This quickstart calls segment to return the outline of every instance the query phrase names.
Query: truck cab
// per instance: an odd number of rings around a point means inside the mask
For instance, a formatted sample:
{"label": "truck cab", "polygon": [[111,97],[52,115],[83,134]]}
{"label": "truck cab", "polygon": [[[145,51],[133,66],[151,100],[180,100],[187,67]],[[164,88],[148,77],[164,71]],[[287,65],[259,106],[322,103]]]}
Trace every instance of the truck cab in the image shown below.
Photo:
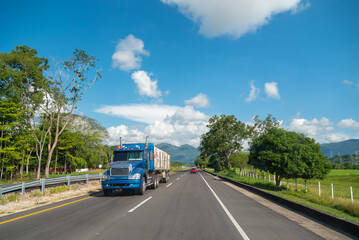
{"label": "truck cab", "polygon": [[[158,168],[158,161],[162,161],[166,153],[155,147],[151,142],[147,144],[124,144],[119,146],[114,150],[112,163],[110,164],[110,168],[104,172],[101,183],[105,196],[112,195],[112,191],[117,190],[125,191],[126,190],[131,190],[135,191],[139,194],[143,195],[147,187],[155,189],[158,187],[159,182],[167,182],[169,175],[169,154],[166,160],[168,161],[167,168],[165,163],[163,168]],[[156,151],[164,152],[156,157]]]}

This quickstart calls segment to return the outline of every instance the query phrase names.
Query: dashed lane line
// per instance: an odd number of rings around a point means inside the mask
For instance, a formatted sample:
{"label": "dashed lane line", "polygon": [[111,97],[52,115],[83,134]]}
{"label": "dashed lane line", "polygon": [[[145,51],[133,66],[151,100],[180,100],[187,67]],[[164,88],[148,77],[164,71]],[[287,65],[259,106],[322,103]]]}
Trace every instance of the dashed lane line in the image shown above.
{"label": "dashed lane line", "polygon": [[152,196],[143,201],[133,208],[128,211],[130,213],[134,211],[139,207],[145,203],[152,198]]}
{"label": "dashed lane line", "polygon": [[166,186],[167,187],[168,187],[172,185],[172,183],[171,183]]}

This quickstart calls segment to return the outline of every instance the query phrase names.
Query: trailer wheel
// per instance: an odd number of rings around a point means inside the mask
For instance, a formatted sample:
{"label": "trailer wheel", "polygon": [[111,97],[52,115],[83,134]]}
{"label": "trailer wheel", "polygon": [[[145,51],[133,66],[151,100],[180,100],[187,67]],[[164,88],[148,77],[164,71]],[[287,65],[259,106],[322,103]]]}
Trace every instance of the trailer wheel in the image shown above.
{"label": "trailer wheel", "polygon": [[110,189],[104,189],[103,192],[104,190],[104,195],[107,196],[111,196],[112,194],[112,190]]}
{"label": "trailer wheel", "polygon": [[157,176],[155,175],[152,177],[154,178],[152,188],[155,189],[158,187],[158,183]]}
{"label": "trailer wheel", "polygon": [[165,178],[163,178],[163,183],[167,183],[169,180],[169,174],[167,173],[165,173]]}
{"label": "trailer wheel", "polygon": [[141,186],[138,191],[139,195],[144,195],[147,185],[144,177],[142,178],[142,182]]}
{"label": "trailer wheel", "polygon": [[156,183],[156,188],[160,187],[159,186],[160,179],[156,176],[156,181],[157,185]]}

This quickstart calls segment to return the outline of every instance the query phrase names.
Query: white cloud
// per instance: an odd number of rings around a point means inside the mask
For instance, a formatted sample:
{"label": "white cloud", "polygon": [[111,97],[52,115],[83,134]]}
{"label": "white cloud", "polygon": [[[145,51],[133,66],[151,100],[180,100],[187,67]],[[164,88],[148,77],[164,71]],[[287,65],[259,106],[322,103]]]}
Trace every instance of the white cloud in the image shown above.
{"label": "white cloud", "polygon": [[143,71],[135,71],[131,76],[131,77],[134,81],[136,83],[137,89],[138,91],[141,96],[146,96],[150,97],[157,98],[161,97],[162,93],[157,88],[157,80],[151,80],[150,76],[147,72]]}
{"label": "white cloud", "polygon": [[181,108],[178,106],[164,105],[154,104],[127,104],[129,105],[111,106],[104,106],[94,111],[100,113],[101,113],[131,120],[148,124],[152,123],[157,120],[162,120],[169,116],[174,115],[176,111]]}
{"label": "white cloud", "polygon": [[349,135],[342,133],[331,133],[326,136],[326,141],[324,142],[337,142],[344,141],[350,139]]}
{"label": "white cloud", "polygon": [[297,14],[309,8],[311,5],[309,1],[309,0],[308,1],[297,4],[293,9],[292,7],[292,14]]}
{"label": "white cloud", "polygon": [[[200,136],[207,131],[207,127],[206,127],[209,117],[198,111],[194,110],[192,106],[178,107],[170,106],[177,110],[171,114],[167,114],[166,116],[157,116],[157,119],[150,122],[143,130],[138,128],[130,127],[123,125],[108,128],[110,138],[106,144],[113,145],[118,144],[120,136],[126,143],[135,142],[144,142],[145,136],[149,136],[149,141],[157,144],[163,142],[171,143],[178,146],[185,144],[189,144],[193,146],[198,146],[200,142]],[[132,114],[122,117],[130,119],[134,116]],[[136,110],[143,110],[138,106]],[[157,109],[161,107],[161,105],[157,105]],[[166,110],[169,107],[165,107]]]}
{"label": "white cloud", "polygon": [[353,85],[353,82],[352,82],[348,80],[343,80],[342,83],[344,85],[348,85],[349,86]]}
{"label": "white cloud", "polygon": [[255,87],[254,85],[254,81],[252,80],[250,83],[251,88],[249,96],[245,99],[246,102],[250,102],[256,99],[258,96],[260,92],[260,89]]}
{"label": "white cloud", "polygon": [[351,118],[349,119],[344,119],[340,121],[337,125],[339,128],[353,128],[357,130],[359,130],[359,122],[356,121]]}
{"label": "white cloud", "polygon": [[288,128],[289,130],[303,133],[310,137],[315,137],[321,134],[331,132],[333,129],[332,124],[333,126],[333,123],[329,121],[330,120],[324,117],[319,120],[318,121],[316,117],[312,120],[303,119],[292,119],[292,120]]}
{"label": "white cloud", "polygon": [[202,93],[199,93],[199,94],[191,99],[187,100],[185,100],[185,104],[188,105],[194,106],[200,108],[206,108],[210,106],[210,102],[207,95]]}
{"label": "white cloud", "polygon": [[269,83],[265,83],[265,91],[267,95],[269,98],[280,99],[279,90],[278,92],[277,82],[271,82]]}
{"label": "white cloud", "polygon": [[115,68],[119,68],[122,70],[128,71],[131,70],[136,69],[141,67],[142,60],[141,55],[145,55],[147,56],[150,54],[144,48],[144,44],[142,40],[135,37],[131,34],[124,39],[120,39],[116,47],[116,51],[115,52],[112,56],[112,66]]}
{"label": "white cloud", "polygon": [[310,6],[311,5],[300,5],[301,0],[224,0],[220,1],[216,0],[160,0],[165,4],[178,6],[180,12],[188,18],[199,25],[199,33],[209,37],[215,37],[223,35],[228,35],[238,38],[249,32],[254,32],[260,27],[269,23],[270,19],[276,14],[292,10],[293,13],[296,13]]}

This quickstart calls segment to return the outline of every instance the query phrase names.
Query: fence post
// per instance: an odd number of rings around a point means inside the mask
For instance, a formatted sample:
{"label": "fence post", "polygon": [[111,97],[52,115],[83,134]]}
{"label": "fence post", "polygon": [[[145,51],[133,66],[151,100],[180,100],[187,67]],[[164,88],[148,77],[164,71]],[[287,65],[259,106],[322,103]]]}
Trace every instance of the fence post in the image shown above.
{"label": "fence post", "polygon": [[67,186],[69,189],[71,182],[71,176],[69,175],[67,175],[67,181],[68,179]]}
{"label": "fence post", "polygon": [[320,181],[318,181],[318,188],[319,196],[321,196],[320,183]]}
{"label": "fence post", "polygon": [[298,191],[297,184],[297,178],[295,178],[296,190],[297,191]]}
{"label": "fence post", "polygon": [[305,178],[305,192],[307,192],[307,180]]}
{"label": "fence post", "polygon": [[287,189],[289,189],[289,180],[287,178]]}
{"label": "fence post", "polygon": [[333,184],[332,182],[331,184],[331,195],[333,199],[334,197]]}
{"label": "fence post", "polygon": [[353,193],[352,186],[350,186],[351,202],[352,201],[353,203]]}
{"label": "fence post", "polygon": [[22,186],[21,193],[24,194],[25,194],[25,182],[22,182]]}
{"label": "fence post", "polygon": [[44,193],[45,189],[45,180],[47,179],[41,179],[41,192]]}
{"label": "fence post", "polygon": [[273,178],[273,182],[276,183],[276,175],[274,175]]}

